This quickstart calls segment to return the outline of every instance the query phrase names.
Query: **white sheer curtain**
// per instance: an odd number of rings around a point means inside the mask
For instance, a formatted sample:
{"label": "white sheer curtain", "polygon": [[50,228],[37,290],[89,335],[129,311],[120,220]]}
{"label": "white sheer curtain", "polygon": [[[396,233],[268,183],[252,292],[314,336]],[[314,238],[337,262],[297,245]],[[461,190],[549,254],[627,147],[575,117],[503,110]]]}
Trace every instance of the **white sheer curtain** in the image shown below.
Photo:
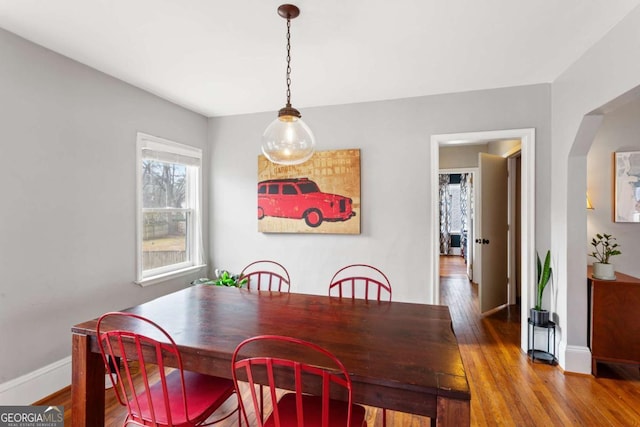
{"label": "white sheer curtain", "polygon": [[450,227],[451,221],[451,195],[449,189],[450,178],[448,174],[439,174],[439,194],[440,216],[440,254],[448,254],[451,243]]}

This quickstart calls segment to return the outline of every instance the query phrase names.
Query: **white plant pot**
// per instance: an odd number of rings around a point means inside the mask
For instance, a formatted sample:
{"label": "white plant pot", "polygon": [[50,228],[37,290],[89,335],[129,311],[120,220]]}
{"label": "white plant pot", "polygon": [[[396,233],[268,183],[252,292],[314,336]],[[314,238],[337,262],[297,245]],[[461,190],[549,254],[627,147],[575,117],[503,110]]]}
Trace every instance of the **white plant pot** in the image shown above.
{"label": "white plant pot", "polygon": [[613,264],[593,263],[593,277],[597,279],[608,280],[616,280]]}

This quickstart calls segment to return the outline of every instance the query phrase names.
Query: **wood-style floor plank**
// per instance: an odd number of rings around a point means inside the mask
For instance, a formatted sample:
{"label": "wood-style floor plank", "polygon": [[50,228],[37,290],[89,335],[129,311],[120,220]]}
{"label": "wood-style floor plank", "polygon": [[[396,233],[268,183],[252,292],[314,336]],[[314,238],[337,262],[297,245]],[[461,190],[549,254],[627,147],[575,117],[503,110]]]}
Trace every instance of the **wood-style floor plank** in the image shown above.
{"label": "wood-style floor plank", "polygon": [[[598,379],[588,375],[565,374],[558,367],[530,361],[520,349],[520,307],[512,306],[485,316],[480,315],[477,304],[477,286],[467,281],[465,265],[460,257],[441,257],[441,303],[449,306],[471,390],[471,425],[479,426],[640,426],[640,372],[637,367],[621,365],[600,365]],[[387,426],[428,427],[431,421],[427,418],[387,410]],[[111,390],[107,394],[105,425],[109,427],[121,426],[126,413],[117,403]],[[71,426],[71,406],[69,388],[37,403],[44,405],[65,405],[65,426]],[[369,426],[382,426],[381,410],[367,407],[367,422]],[[233,410],[235,403],[232,398],[214,416]],[[223,427],[237,426],[237,418],[234,416],[219,425]]]}
{"label": "wood-style floor plank", "polygon": [[[480,315],[477,307],[477,286],[467,280],[465,267],[460,257],[441,257],[441,302],[450,308],[472,394],[471,409],[472,425],[483,426],[503,425],[534,426],[544,425],[599,426],[640,426],[640,372],[637,367],[621,365],[601,365],[598,379],[588,375],[565,374],[557,367],[536,362],[532,363],[519,348],[520,332],[520,307],[512,306],[485,316]],[[506,404],[509,414],[499,413]]]}

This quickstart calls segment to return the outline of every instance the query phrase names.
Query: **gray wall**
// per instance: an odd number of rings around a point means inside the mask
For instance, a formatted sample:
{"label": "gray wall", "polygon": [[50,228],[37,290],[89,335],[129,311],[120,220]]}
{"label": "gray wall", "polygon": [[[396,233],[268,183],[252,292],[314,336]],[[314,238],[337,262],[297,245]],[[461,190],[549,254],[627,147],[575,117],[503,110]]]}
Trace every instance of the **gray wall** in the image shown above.
{"label": "gray wall", "polygon": [[478,167],[478,154],[482,152],[486,153],[488,149],[488,144],[482,144],[480,145],[464,145],[460,146],[456,145],[450,146],[442,146],[439,150],[439,169],[464,168],[474,168]]}
{"label": "gray wall", "polygon": [[[302,109],[303,117],[315,133],[320,150],[361,148],[361,187],[362,209],[360,235],[262,234],[257,232],[256,205],[257,157],[260,152],[260,140],[263,129],[275,118],[275,113],[213,118],[209,122],[212,170],[211,193],[211,247],[212,265],[238,271],[246,264],[256,259],[273,258],[283,263],[291,272],[294,292],[326,294],[329,280],[336,269],[349,263],[362,262],[379,266],[388,274],[393,286],[395,300],[421,302],[428,301],[428,266],[432,259],[431,243],[427,241],[430,224],[430,205],[438,202],[430,199],[430,136],[436,134],[536,127],[538,163],[544,165],[549,164],[550,130],[550,85],[530,86],[367,103]],[[538,235],[548,239],[549,227],[548,203],[540,203],[536,209]],[[548,170],[537,175],[536,189],[539,198],[546,199],[550,184]]]}
{"label": "gray wall", "polygon": [[487,144],[488,148],[487,152],[492,155],[505,156],[513,155],[517,151],[522,149],[522,145],[521,140],[517,139],[515,140],[504,140],[492,141]]}
{"label": "gray wall", "polygon": [[180,288],[190,281],[187,277],[144,288],[132,283],[135,278],[135,152],[136,132],[140,131],[206,149],[207,122],[205,118],[38,46],[0,29],[0,181],[3,187],[0,208],[0,384],[70,355],[71,345],[70,329],[73,324],[94,317],[106,311],[128,307]]}
{"label": "gray wall", "polygon": [[[587,211],[587,235],[588,241],[598,233],[605,233],[612,234],[621,246],[622,254],[611,258],[616,270],[640,278],[640,265],[637,258],[640,253],[640,224],[628,223],[616,223],[612,222],[613,201],[613,169],[612,156],[614,152],[631,151],[640,151],[640,99],[636,99],[605,115],[601,126],[588,153],[587,160],[587,188],[594,210]],[[594,258],[588,257],[588,264],[595,262]],[[589,246],[589,252],[593,247]]]}
{"label": "gray wall", "polygon": [[640,6],[636,8],[592,47],[553,83],[551,110],[553,114],[552,126],[553,150],[550,173],[553,184],[550,189],[551,229],[550,235],[555,287],[553,291],[557,305],[560,366],[569,371],[589,373],[591,369],[591,354],[587,346],[587,289],[585,282],[587,259],[588,243],[585,237],[587,226],[585,203],[587,155],[601,122],[600,108],[621,98],[627,98],[632,91],[638,96],[640,81],[640,39],[638,31],[640,27]]}
{"label": "gray wall", "polygon": [[501,156],[510,153],[518,147],[519,150],[521,144],[520,140],[503,140],[499,141],[493,141],[486,143],[471,145],[459,145],[441,146],[439,149],[439,169],[466,168],[477,168],[479,164],[479,153],[487,153]]}

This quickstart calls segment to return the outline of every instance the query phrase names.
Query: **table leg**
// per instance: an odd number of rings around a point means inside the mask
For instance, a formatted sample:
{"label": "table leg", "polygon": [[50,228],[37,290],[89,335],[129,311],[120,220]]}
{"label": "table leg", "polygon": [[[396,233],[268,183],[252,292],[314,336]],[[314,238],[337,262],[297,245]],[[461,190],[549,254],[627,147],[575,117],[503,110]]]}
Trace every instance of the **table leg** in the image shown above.
{"label": "table leg", "polygon": [[437,411],[436,426],[440,427],[455,426],[470,426],[470,401],[449,399],[442,397],[437,397]]}
{"label": "table leg", "polygon": [[103,427],[105,415],[105,372],[103,360],[100,354],[91,352],[88,335],[74,334],[72,336],[72,382],[71,386],[72,408],[72,426],[77,427]]}

